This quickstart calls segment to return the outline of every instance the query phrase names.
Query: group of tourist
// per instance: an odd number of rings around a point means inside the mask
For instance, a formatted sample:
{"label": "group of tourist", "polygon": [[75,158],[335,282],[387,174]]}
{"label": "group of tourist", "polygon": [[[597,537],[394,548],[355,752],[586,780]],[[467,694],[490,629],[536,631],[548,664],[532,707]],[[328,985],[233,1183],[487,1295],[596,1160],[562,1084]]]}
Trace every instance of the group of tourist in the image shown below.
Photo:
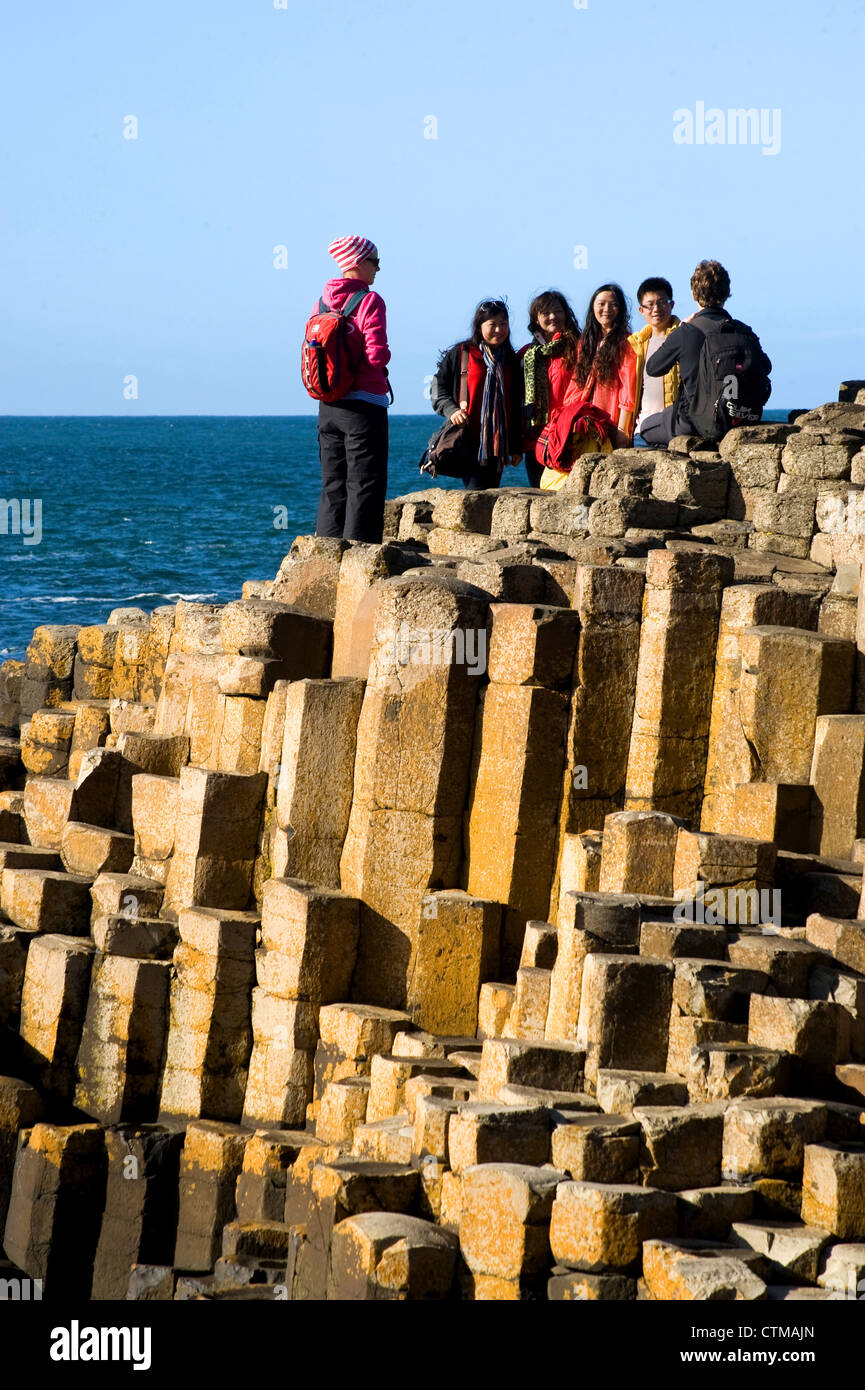
{"label": "group of tourist", "polygon": [[[439,358],[431,389],[432,408],[447,422],[432,441],[422,469],[460,477],[466,489],[498,488],[504,468],[524,461],[530,486],[552,489],[562,486],[579,453],[631,447],[635,441],[658,448],[678,435],[722,434],[730,425],[760,418],[771,365],[752,330],[732,319],[724,306],[731,293],[728,273],[717,261],[703,260],[689,282],[698,310],[683,322],[674,313],[674,292],[666,277],[645,278],[636,294],[643,327],[632,332],[626,296],[618,283],[603,284],[591,295],[582,329],[567,296],[553,288],[536,295],[528,310],[529,343],[514,349],[508,307],[502,299],[484,299],[475,310],[469,337],[448,348]],[[343,274],[325,284],[318,311],[349,318],[355,355],[347,389],[334,400],[319,399],[319,443],[322,483],[316,530],[319,535],[373,542],[381,540],[387,471],[389,385],[385,304],[371,287],[381,266],[377,247],[365,237],[345,237],[328,248]],[[708,426],[703,399],[708,389],[713,396]],[[445,456],[453,462],[435,466]]]}

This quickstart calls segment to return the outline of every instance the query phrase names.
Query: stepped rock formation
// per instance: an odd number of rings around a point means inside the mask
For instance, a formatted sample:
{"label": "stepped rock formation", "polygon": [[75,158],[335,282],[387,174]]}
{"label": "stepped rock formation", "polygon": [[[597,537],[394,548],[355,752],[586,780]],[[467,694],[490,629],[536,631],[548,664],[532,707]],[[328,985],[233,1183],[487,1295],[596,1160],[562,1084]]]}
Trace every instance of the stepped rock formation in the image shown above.
{"label": "stepped rock formation", "polygon": [[860,586],[865,520],[865,383],[845,383],[838,400],[792,420],[732,431],[718,448],[692,437],[655,449],[582,457],[560,493],[422,491],[388,502],[381,546],[299,536],[273,582],[249,581],[235,602],[114,611],[103,625],[37,627],[25,659],[0,669],[0,1276],[44,1281],[44,1298],[153,1299],[775,1300],[854,1297],[865,1272],[865,586]]}

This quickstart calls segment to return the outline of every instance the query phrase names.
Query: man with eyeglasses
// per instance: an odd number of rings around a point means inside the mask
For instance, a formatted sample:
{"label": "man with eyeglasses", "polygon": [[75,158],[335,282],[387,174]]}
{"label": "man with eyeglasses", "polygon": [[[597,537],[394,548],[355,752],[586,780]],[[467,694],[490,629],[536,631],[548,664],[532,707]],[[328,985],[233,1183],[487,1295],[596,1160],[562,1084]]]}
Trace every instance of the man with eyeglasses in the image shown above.
{"label": "man with eyeglasses", "polygon": [[635,435],[640,434],[643,422],[675,404],[680,386],[680,373],[676,363],[662,376],[656,377],[646,374],[647,363],[663,345],[668,334],[679,325],[680,321],[672,312],[674,306],[673,291],[669,281],[662,277],[649,277],[638,288],[638,304],[645,326],[630,336],[629,341],[637,356],[637,369],[635,399]]}

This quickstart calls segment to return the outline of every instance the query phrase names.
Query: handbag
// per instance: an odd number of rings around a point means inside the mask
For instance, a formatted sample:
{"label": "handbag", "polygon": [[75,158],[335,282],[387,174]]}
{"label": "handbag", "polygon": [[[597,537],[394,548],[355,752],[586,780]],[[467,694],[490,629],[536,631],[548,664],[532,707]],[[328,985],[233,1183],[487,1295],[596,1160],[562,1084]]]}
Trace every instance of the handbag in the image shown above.
{"label": "handbag", "polygon": [[577,456],[588,452],[607,451],[604,446],[611,448],[612,423],[604,413],[595,407],[578,400],[555,411],[538,439],[536,447],[536,459],[547,468],[566,475],[570,471]]}
{"label": "handbag", "polygon": [[[439,476],[461,478],[477,464],[478,440],[469,422],[454,425],[449,419],[430,439],[419,463],[419,471],[433,478]],[[468,410],[468,372],[469,356],[468,349],[463,347],[461,354],[460,389],[460,410]]]}

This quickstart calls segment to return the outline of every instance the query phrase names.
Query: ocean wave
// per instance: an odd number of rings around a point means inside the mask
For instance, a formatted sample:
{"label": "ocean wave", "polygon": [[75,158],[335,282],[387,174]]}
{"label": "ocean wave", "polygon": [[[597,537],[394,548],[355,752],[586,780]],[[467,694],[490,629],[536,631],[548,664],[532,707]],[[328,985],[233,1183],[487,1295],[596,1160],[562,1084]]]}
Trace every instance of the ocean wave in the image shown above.
{"label": "ocean wave", "polygon": [[204,601],[217,597],[218,591],[195,593],[148,591],[122,597],[115,594],[75,596],[62,595],[26,596],[0,599],[0,608],[13,604],[109,603],[116,606],[130,603],[134,600],[152,598],[191,601]]}
{"label": "ocean wave", "polygon": [[129,597],[121,602],[129,602],[135,599],[157,598],[180,599],[187,601],[202,601],[216,596],[216,590],[209,593],[166,593],[159,591],[147,591],[127,596]]}
{"label": "ocean wave", "polygon": [[114,595],[92,596],[76,596],[53,595],[49,596],[25,596],[0,600],[0,606],[22,603],[26,604],[79,603],[112,603],[116,602]]}
{"label": "ocean wave", "polygon": [[56,603],[101,602],[106,600],[94,598],[80,598],[76,596],[22,596],[24,597],[8,598],[2,600],[2,606],[20,603],[40,603],[47,604]]}

